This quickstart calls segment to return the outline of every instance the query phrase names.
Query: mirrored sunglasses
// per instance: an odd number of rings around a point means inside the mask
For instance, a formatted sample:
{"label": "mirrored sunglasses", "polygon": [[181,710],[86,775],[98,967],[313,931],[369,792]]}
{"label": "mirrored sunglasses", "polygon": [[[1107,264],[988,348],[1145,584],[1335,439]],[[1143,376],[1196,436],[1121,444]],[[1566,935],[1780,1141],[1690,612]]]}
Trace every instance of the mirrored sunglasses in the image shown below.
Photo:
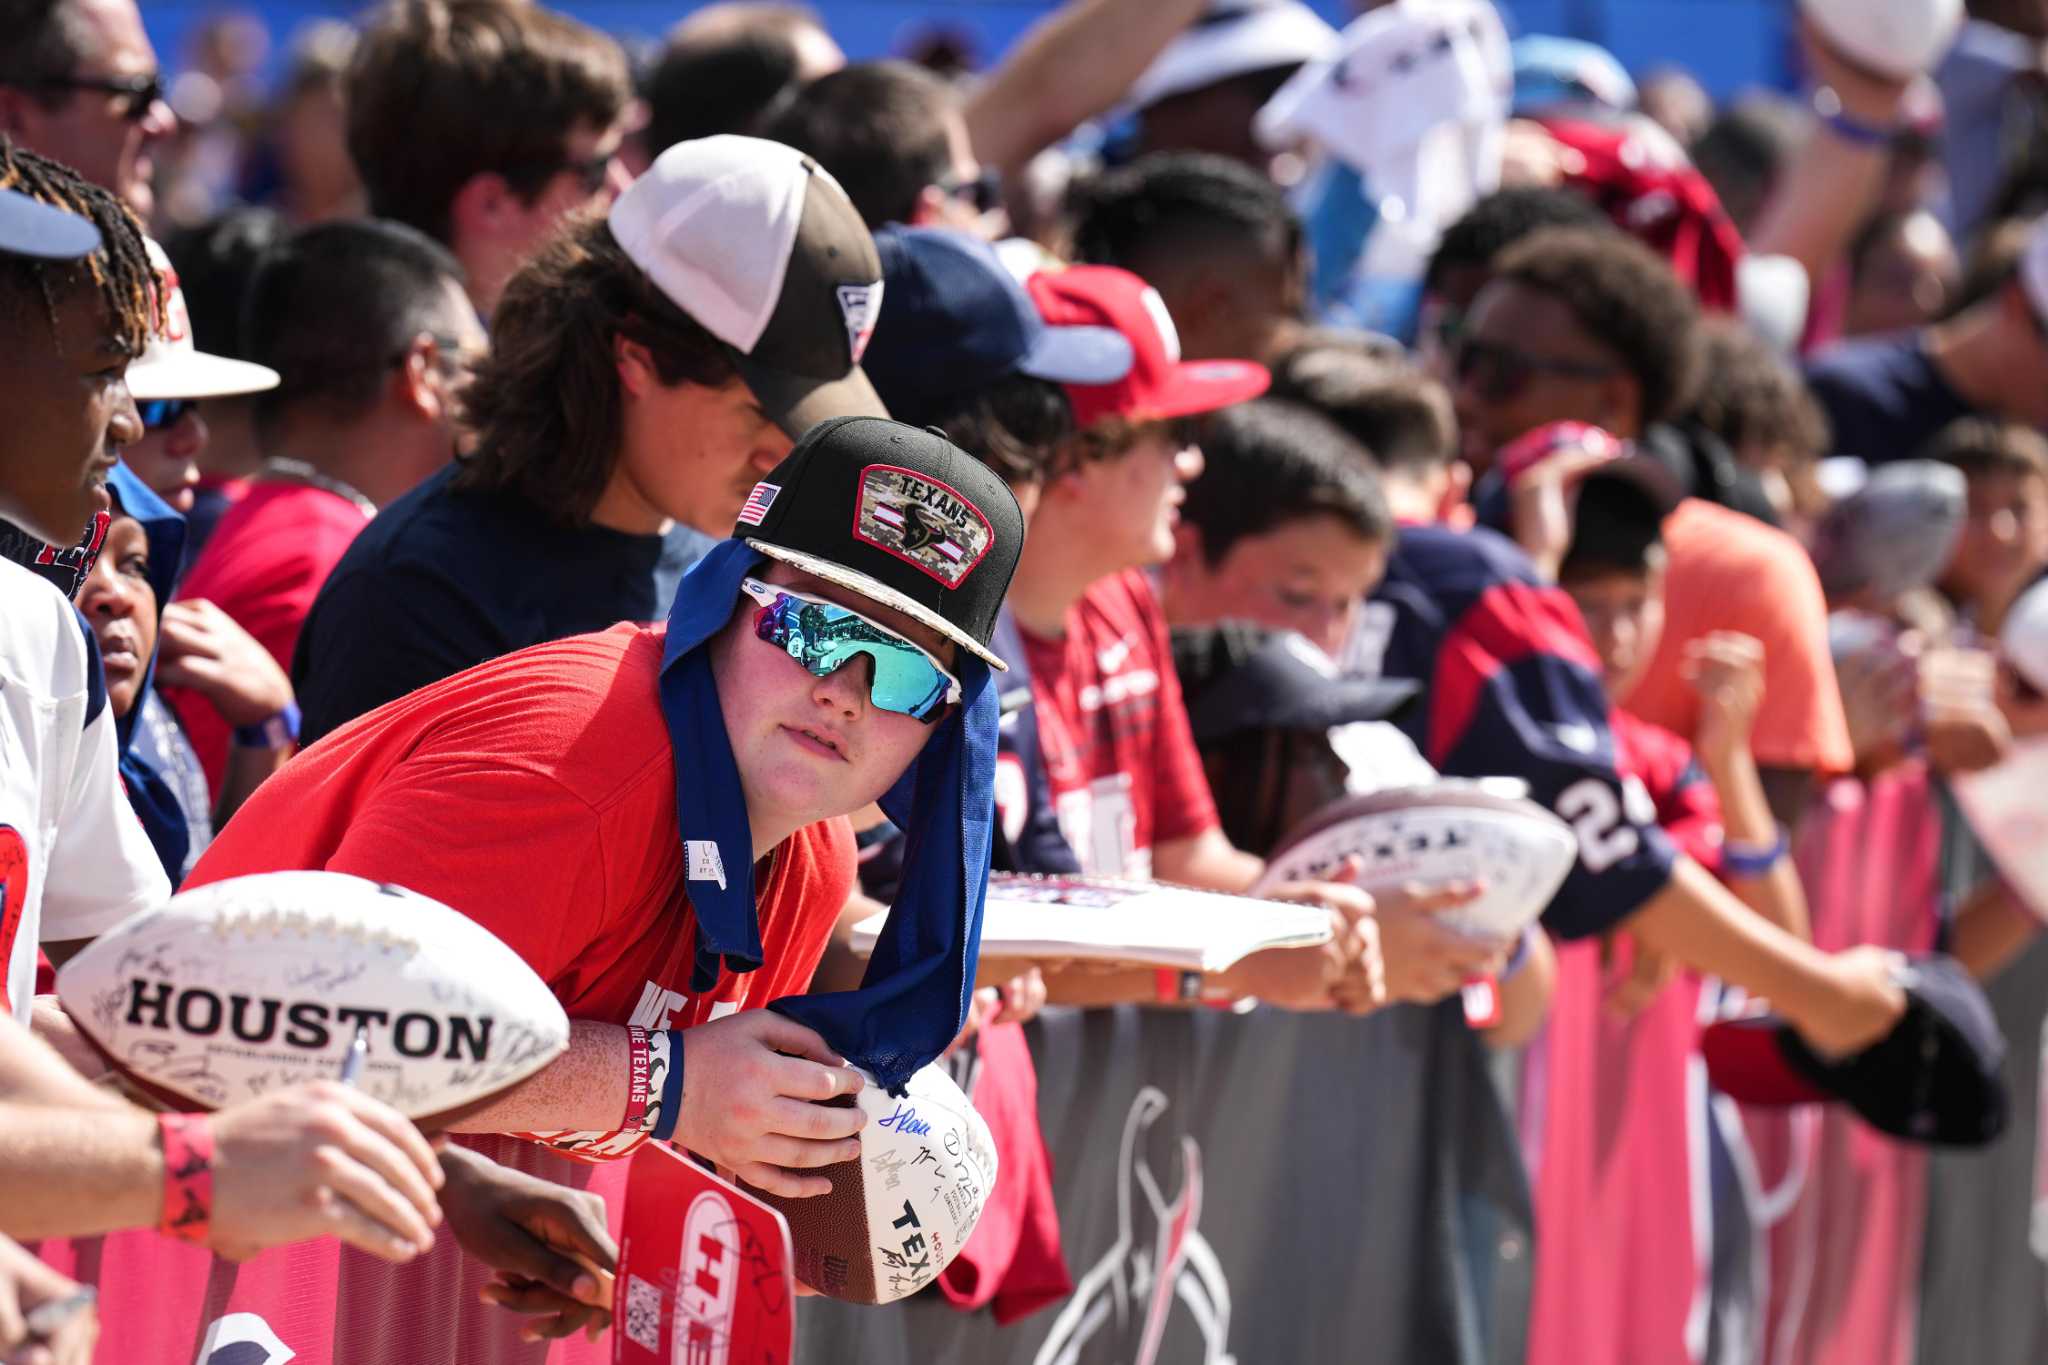
{"label": "mirrored sunglasses", "polygon": [[145,429],[149,431],[166,430],[176,425],[185,415],[198,407],[198,401],[190,398],[137,401],[137,410]]}
{"label": "mirrored sunglasses", "polygon": [[930,724],[963,695],[959,680],[922,647],[856,611],[839,604],[746,577],[742,590],[761,606],[755,617],[756,637],[779,648],[817,677],[828,677],[859,655],[866,655],[871,662],[870,700],[876,707]]}

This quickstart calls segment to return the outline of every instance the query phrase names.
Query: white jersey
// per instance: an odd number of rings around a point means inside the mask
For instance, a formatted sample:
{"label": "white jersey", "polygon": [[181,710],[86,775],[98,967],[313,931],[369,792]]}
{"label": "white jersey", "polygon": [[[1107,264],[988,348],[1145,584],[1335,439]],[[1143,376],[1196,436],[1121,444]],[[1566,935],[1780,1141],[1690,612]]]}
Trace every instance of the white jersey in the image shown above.
{"label": "white jersey", "polygon": [[0,1005],[26,1024],[31,1009],[38,943],[92,938],[135,911],[160,903],[170,895],[169,882],[119,783],[114,711],[107,704],[78,619],[56,588],[12,562],[0,558],[0,963],[5,963]]}

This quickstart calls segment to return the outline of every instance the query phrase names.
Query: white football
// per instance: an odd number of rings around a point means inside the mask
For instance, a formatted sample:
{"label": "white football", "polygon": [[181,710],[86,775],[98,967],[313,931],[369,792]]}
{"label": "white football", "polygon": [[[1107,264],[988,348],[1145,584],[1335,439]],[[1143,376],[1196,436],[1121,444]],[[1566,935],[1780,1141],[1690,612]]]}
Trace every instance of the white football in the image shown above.
{"label": "white football", "polygon": [[859,1135],[860,1158],[817,1170],[833,1187],[829,1194],[806,1198],[784,1198],[750,1186],[748,1191],[776,1207],[789,1223],[797,1279],[824,1294],[851,1302],[882,1305],[905,1297],[930,1284],[958,1254],[978,1220],[997,1179],[997,1153],[987,1125],[952,1078],[937,1066],[928,1066],[911,1076],[901,1097],[889,1096],[871,1075],[857,1095],[840,1103],[858,1103],[870,1119]]}
{"label": "white football", "polygon": [[1439,914],[1442,923],[1466,933],[1501,940],[1518,934],[1541,914],[1573,867],[1578,844],[1568,824],[1534,803],[1467,780],[1442,779],[1424,786],[1387,789],[1330,803],[1292,834],[1273,855],[1257,891],[1290,881],[1328,878],[1347,857],[1358,856],[1365,864],[1357,884],[1368,890],[1473,879],[1484,888],[1476,901]]}
{"label": "white football", "polygon": [[1964,18],[1964,0],[1801,0],[1801,8],[1831,46],[1861,67],[1904,81],[1930,71],[1952,44]]}
{"label": "white football", "polygon": [[566,1050],[570,1027],[561,1005],[530,967],[489,931],[450,907],[404,889],[338,873],[289,871],[234,878],[181,893],[161,907],[131,916],[94,941],[57,973],[58,996],[79,1027],[115,1066],[161,1097],[209,1108],[222,1107],[304,1081],[339,1078],[360,1026],[368,1048],[355,1085],[412,1118],[442,1114],[475,1104],[531,1075]]}

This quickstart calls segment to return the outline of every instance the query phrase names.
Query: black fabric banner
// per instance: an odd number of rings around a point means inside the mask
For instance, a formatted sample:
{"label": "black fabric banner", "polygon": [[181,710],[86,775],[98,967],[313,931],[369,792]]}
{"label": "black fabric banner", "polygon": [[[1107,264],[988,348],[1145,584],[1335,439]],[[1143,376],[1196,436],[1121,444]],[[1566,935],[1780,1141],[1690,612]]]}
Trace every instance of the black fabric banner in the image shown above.
{"label": "black fabric banner", "polygon": [[1395,1007],[1365,1018],[1135,1009],[1050,1012],[1028,1029],[1039,1075],[1041,1124],[1052,1155],[1066,1257],[1078,1289],[1068,1300],[1004,1328],[985,1313],[963,1314],[930,1292],[881,1310],[806,1298],[800,1312],[799,1359],[806,1362],[973,1362],[977,1365],[1144,1365],[1338,1361],[1395,1365],[1502,1365],[1521,1360],[1529,1294],[1531,1224],[1527,1186],[1486,1052],[1463,1024],[1456,998],[1439,1008]]}

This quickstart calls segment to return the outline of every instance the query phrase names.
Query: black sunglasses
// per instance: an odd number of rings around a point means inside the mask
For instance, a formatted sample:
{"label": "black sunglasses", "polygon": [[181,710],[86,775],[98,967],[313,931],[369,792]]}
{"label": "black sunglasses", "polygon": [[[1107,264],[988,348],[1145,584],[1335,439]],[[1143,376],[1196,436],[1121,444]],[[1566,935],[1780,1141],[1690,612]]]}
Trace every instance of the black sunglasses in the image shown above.
{"label": "black sunglasses", "polygon": [[1455,341],[1452,353],[1454,375],[1458,384],[1470,384],[1486,401],[1508,401],[1520,394],[1537,374],[1552,374],[1584,380],[1604,379],[1614,374],[1617,367],[1590,362],[1565,360],[1531,354],[1517,348],[1466,336]]}
{"label": "black sunglasses", "polygon": [[38,88],[49,90],[92,91],[120,97],[124,100],[119,116],[128,122],[141,122],[157,102],[165,97],[160,73],[126,77],[88,77],[74,76],[46,78],[36,83]]}
{"label": "black sunglasses", "polygon": [[166,430],[176,426],[187,414],[197,410],[198,400],[185,398],[137,401],[137,409],[144,427],[148,431]]}
{"label": "black sunglasses", "polygon": [[1001,174],[996,167],[984,167],[973,177],[949,175],[933,183],[946,196],[962,199],[972,205],[978,213],[989,213],[1003,204]]}

